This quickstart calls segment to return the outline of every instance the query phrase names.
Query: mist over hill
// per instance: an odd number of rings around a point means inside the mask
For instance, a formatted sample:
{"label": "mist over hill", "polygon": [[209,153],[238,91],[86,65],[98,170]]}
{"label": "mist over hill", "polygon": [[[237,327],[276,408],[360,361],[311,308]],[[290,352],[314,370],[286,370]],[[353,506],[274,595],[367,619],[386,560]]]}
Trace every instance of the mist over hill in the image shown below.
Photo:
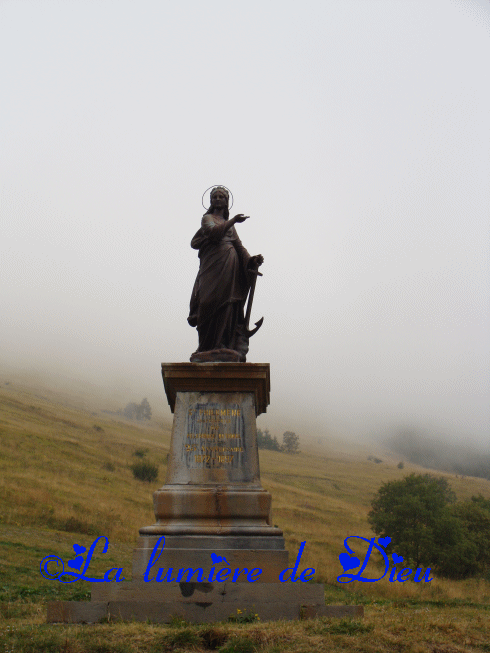
{"label": "mist over hill", "polygon": [[449,472],[459,475],[477,477],[490,480],[490,451],[467,446],[469,445],[445,441],[441,436],[437,437],[432,437],[414,429],[400,429],[397,433],[387,439],[386,444],[392,451],[399,454],[411,463],[427,468]]}

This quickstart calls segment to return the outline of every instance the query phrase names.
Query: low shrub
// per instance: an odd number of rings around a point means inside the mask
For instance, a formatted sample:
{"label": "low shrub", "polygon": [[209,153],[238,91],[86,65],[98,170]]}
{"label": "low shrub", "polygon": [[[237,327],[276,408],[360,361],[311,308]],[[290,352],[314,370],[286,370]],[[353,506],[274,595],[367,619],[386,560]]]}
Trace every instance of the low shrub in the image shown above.
{"label": "low shrub", "polygon": [[133,473],[134,478],[143,481],[150,483],[156,481],[158,477],[158,466],[151,463],[147,461],[141,461],[131,465],[131,469]]}

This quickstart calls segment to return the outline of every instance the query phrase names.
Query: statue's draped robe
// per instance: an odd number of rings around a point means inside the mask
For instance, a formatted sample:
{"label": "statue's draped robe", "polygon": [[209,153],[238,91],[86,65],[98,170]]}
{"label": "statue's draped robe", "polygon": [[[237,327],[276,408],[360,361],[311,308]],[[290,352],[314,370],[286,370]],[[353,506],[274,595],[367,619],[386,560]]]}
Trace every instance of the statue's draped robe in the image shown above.
{"label": "statue's draped robe", "polygon": [[250,287],[247,272],[247,267],[250,256],[238,237],[234,226],[225,231],[226,221],[221,217],[205,214],[202,219],[201,227],[191,241],[191,247],[199,250],[200,266],[191,297],[188,321],[191,326],[197,327],[199,336],[198,353],[220,349],[228,349],[238,352],[244,362],[248,351],[248,338],[246,334],[244,320],[244,305]]}

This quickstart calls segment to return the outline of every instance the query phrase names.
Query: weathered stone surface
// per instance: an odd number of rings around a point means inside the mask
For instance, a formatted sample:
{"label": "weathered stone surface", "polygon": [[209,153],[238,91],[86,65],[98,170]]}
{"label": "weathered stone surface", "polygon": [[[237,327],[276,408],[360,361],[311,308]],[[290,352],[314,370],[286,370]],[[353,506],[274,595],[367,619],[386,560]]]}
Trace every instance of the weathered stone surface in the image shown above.
{"label": "weathered stone surface", "polygon": [[[251,392],[195,392],[179,390],[176,394],[174,419],[169,460],[165,485],[154,493],[155,524],[141,528],[140,535],[208,535],[264,537],[282,538],[282,532],[272,526],[271,507],[271,495],[261,487],[256,430],[255,394]],[[248,366],[240,363],[241,380],[245,379]],[[220,369],[219,364],[213,364],[207,375]]]}
{"label": "weathered stone surface", "polygon": [[[256,602],[264,603],[273,602],[295,602],[299,604],[324,605],[324,584],[296,582],[274,583],[199,583],[195,582],[173,583],[163,583],[136,581],[129,582],[95,584],[92,590],[92,601],[146,601],[177,602],[237,603],[249,608]],[[353,606],[342,606],[348,608]]]}
{"label": "weathered stone surface", "polygon": [[255,407],[253,393],[211,392],[179,392],[177,396],[167,474],[166,485],[199,484],[217,484],[234,485],[260,488],[260,479],[258,453],[256,441]]}
{"label": "weathered stone surface", "polygon": [[[104,601],[99,600],[90,602],[48,602],[48,623],[95,623],[107,618],[114,620],[132,620],[145,622],[168,623],[174,617],[179,616],[192,623],[208,623],[227,620],[232,615],[236,616],[238,609],[259,614],[261,621],[306,619],[322,616],[333,618],[354,617],[360,618],[364,616],[363,606],[325,606],[323,602],[313,602],[311,597],[305,596],[295,588],[299,596],[294,596],[294,591],[282,595],[268,584],[260,584],[266,590],[251,596],[236,594],[232,595],[222,595],[220,600],[215,600],[207,594],[196,590],[189,600],[174,594],[164,600],[153,591],[145,595],[144,588],[140,588],[142,594],[134,594],[136,588],[123,590],[118,597],[113,597],[111,591]],[[242,584],[240,588],[248,587]],[[104,595],[108,591],[104,588]],[[96,593],[102,588],[98,587]],[[312,597],[317,601],[318,597]]]}
{"label": "weathered stone surface", "polygon": [[236,583],[226,583],[222,595],[227,602],[243,602],[250,604],[256,600],[264,603],[280,601],[296,601],[299,603],[320,603],[324,606],[324,584],[314,583],[306,583],[298,581],[294,583],[290,582],[278,583],[248,583],[239,585]]}
{"label": "weathered stone surface", "polygon": [[167,583],[145,582],[140,579],[127,582],[113,583],[102,583],[94,585],[91,592],[92,601],[147,601],[176,602],[188,600],[191,596],[193,601],[207,600],[211,594],[214,600],[224,591],[225,583]]}
{"label": "weathered stone surface", "polygon": [[[165,535],[165,549],[198,549],[216,552],[221,549],[284,550],[285,544],[283,537],[257,536],[244,535],[240,536],[206,535],[190,535]],[[160,536],[159,535],[145,536],[138,537],[137,548],[148,548],[153,549]]]}
{"label": "weathered stone surface", "polygon": [[[237,609],[258,614],[263,621],[281,619],[294,619],[318,616],[326,614],[323,585],[308,583],[201,583],[147,583],[134,581],[99,585],[92,590],[92,600],[108,606],[108,613],[111,619],[132,619],[144,621],[167,622],[174,616],[180,616],[191,622],[209,622],[227,620],[230,615],[237,615]],[[86,615],[78,612],[77,617]]]}

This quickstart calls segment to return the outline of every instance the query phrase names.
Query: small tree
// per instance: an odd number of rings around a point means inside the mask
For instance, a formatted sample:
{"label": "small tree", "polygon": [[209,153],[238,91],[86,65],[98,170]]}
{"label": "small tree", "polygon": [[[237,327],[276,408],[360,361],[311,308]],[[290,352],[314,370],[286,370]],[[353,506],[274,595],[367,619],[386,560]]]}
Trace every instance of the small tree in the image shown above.
{"label": "small tree", "polygon": [[276,451],[280,451],[280,446],[275,435],[273,438],[267,428],[263,433],[259,428],[257,431],[257,444],[259,449],[267,449]]}
{"label": "small tree", "polygon": [[150,405],[147,399],[148,398],[144,398],[138,408],[137,415],[137,419],[144,419],[151,420],[152,413]]}
{"label": "small tree", "polygon": [[131,420],[136,419],[136,414],[138,407],[137,403],[132,402],[128,404],[125,406],[123,413],[126,418]]}
{"label": "small tree", "polygon": [[133,402],[129,403],[125,408],[123,412],[124,416],[128,419],[135,420],[133,419],[139,420],[146,419],[150,420],[152,415],[151,408],[147,399],[145,397],[139,405]]}
{"label": "small tree", "polygon": [[456,520],[448,510],[448,505],[454,502],[455,497],[446,480],[442,478],[435,478],[429,475],[411,475],[399,481],[384,482],[372,502],[372,509],[367,518],[376,534],[392,538],[388,549],[395,550],[416,566],[422,565],[429,566],[440,557],[445,540],[453,540],[458,537]]}
{"label": "small tree", "polygon": [[282,448],[285,452],[294,454],[299,452],[299,436],[292,432],[288,431],[283,434],[283,444]]}

